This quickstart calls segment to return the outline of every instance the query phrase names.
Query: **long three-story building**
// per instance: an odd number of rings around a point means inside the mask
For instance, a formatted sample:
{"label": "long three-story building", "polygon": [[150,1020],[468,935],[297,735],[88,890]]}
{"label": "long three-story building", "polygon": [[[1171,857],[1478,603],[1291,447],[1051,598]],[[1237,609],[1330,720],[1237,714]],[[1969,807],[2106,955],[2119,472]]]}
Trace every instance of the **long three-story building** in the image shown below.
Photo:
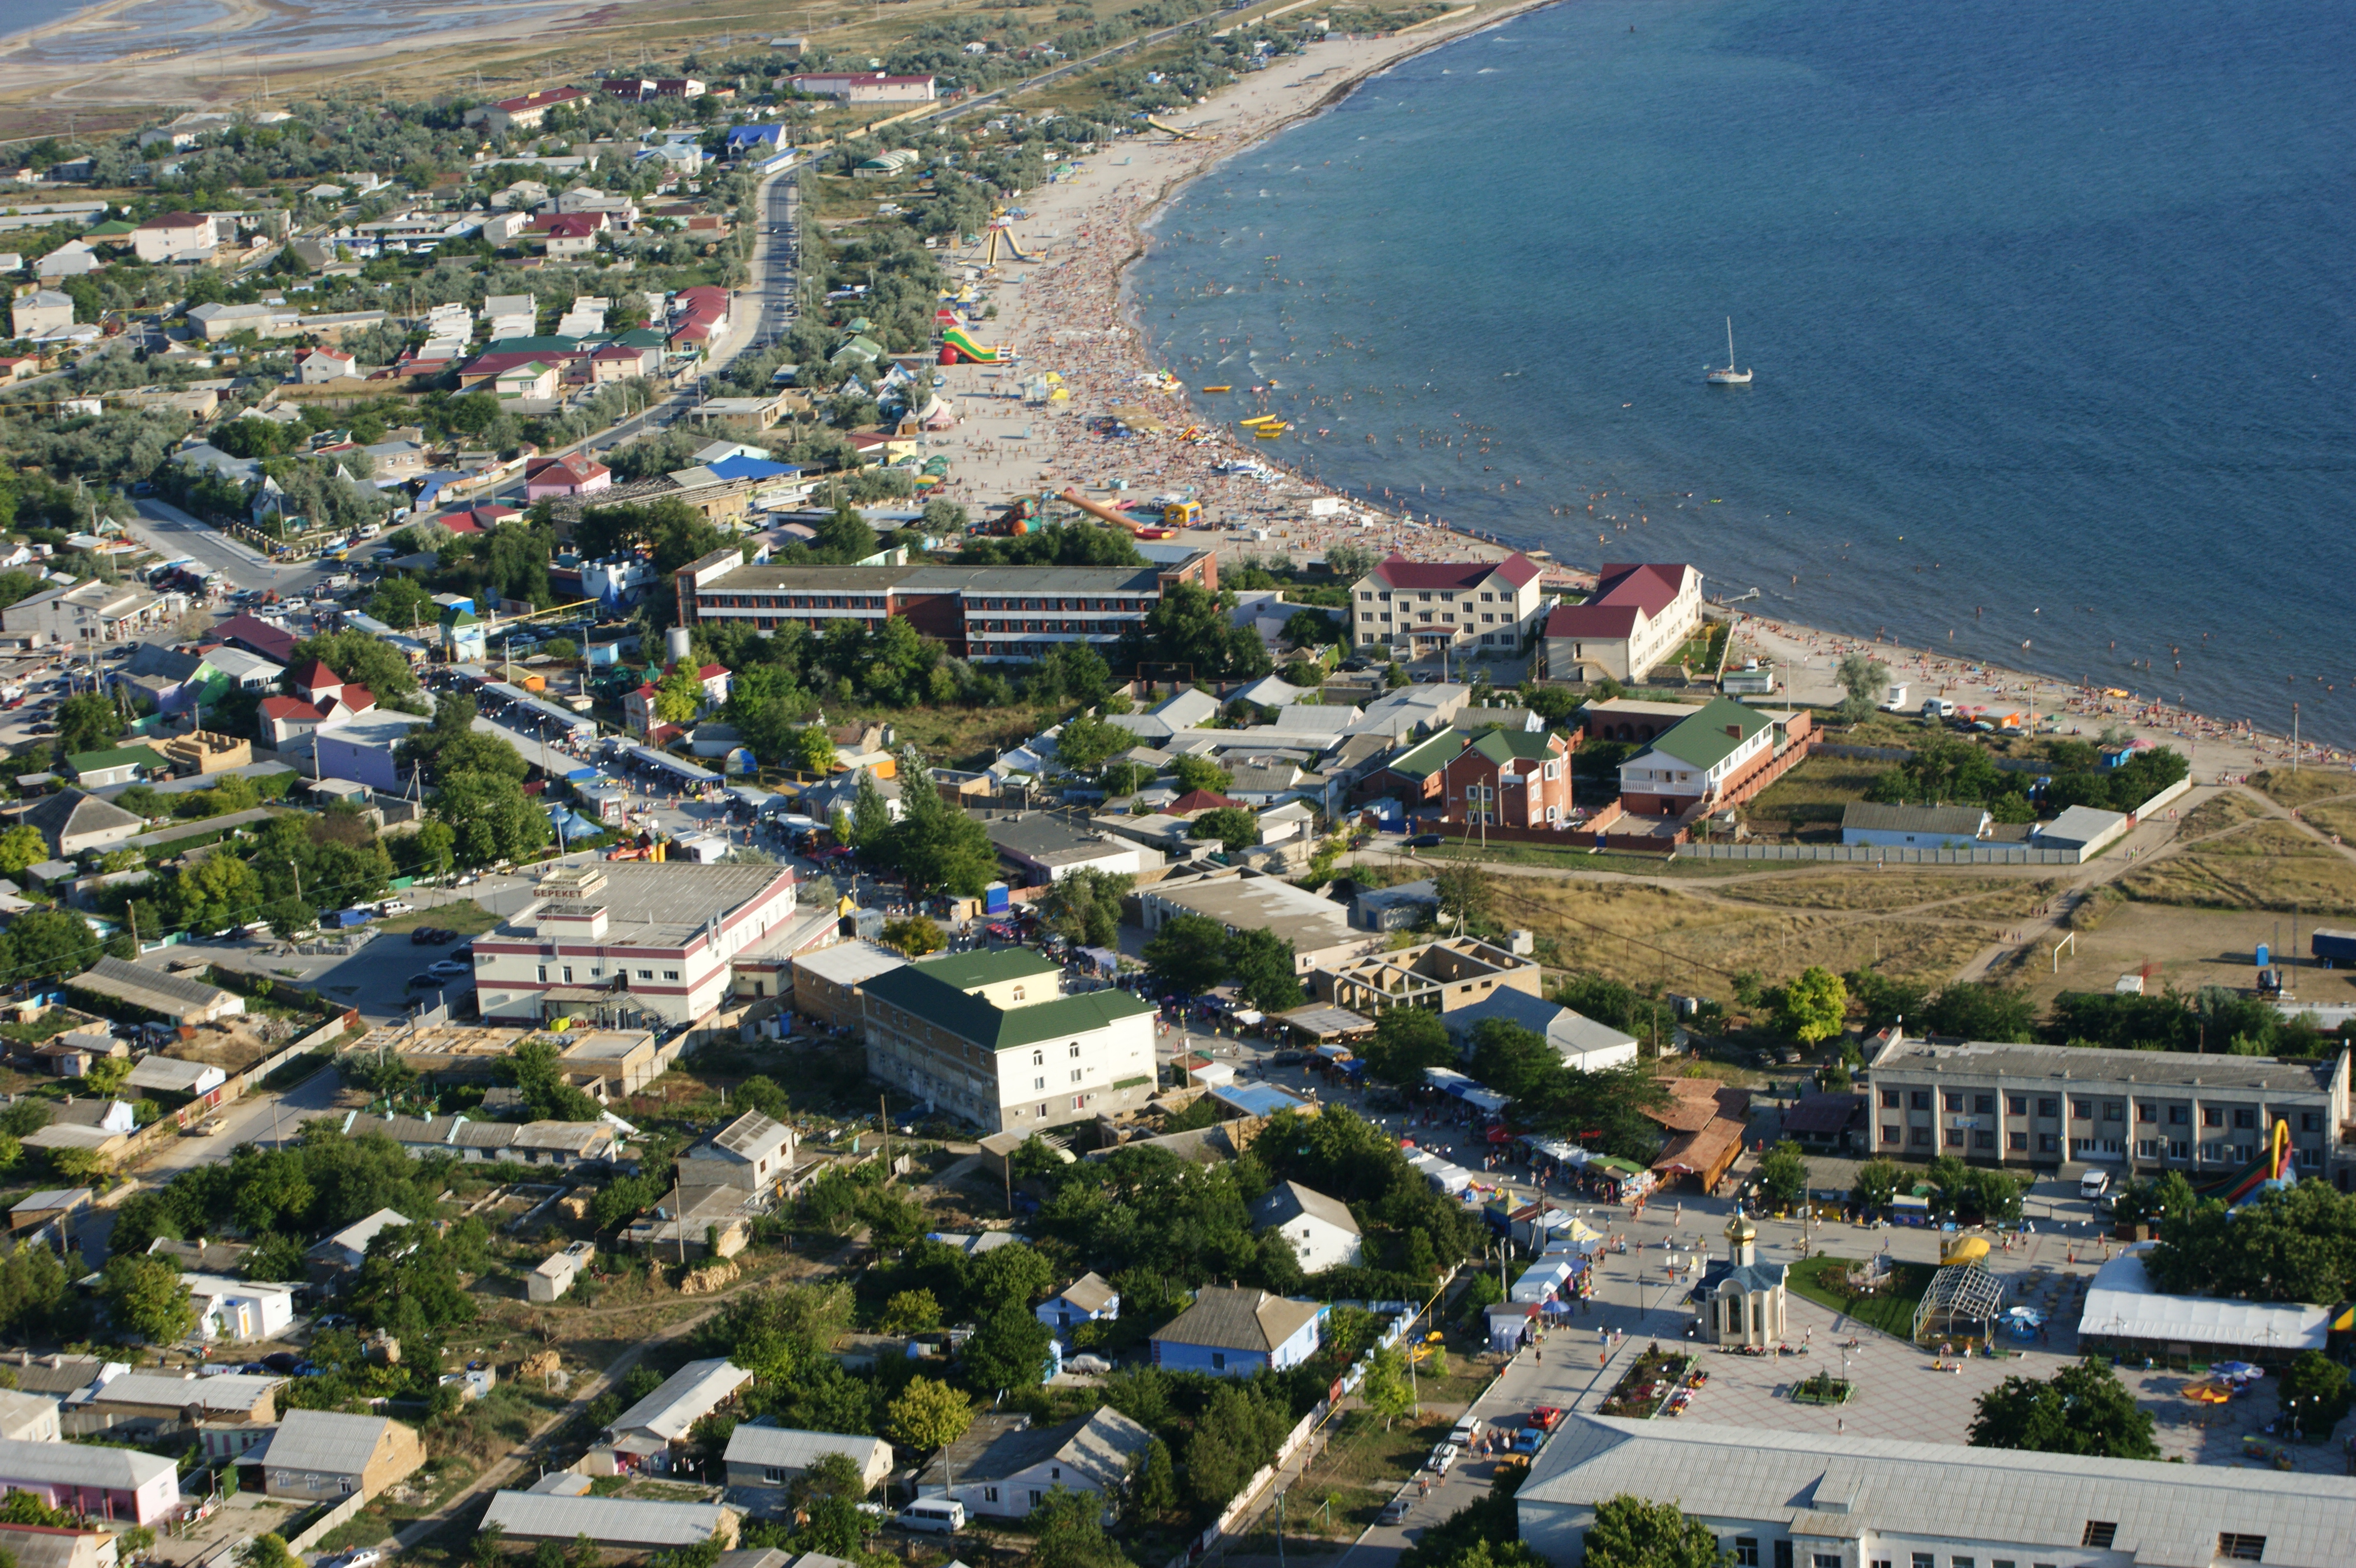
{"label": "long three-story building", "polygon": [[850,620],[871,631],[895,616],[946,645],[951,656],[979,661],[1035,660],[1058,645],[1078,642],[1106,648],[1138,628],[1174,583],[1216,591],[1215,555],[1205,551],[1174,564],[1140,566],[842,566],[751,565],[733,548],[705,556],[676,575],[680,624],[737,621],[768,633],[790,622],[821,634],[837,622]]}

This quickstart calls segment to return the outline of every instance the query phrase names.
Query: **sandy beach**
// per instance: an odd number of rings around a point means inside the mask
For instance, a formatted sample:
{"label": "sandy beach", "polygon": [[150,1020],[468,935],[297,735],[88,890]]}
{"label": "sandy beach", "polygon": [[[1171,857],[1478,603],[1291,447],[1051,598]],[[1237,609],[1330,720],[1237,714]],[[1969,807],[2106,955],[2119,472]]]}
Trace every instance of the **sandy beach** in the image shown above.
{"label": "sandy beach", "polygon": [[[1076,173],[1022,197],[1012,231],[1034,262],[1002,262],[982,282],[997,317],[976,325],[979,341],[1016,350],[1013,366],[959,365],[945,371],[961,422],[932,443],[948,447],[956,464],[949,496],[982,515],[1022,493],[1118,486],[1133,494],[1184,493],[1203,503],[1205,525],[1179,538],[1232,559],[1247,554],[1316,560],[1336,541],[1429,560],[1504,555],[1513,547],[1375,510],[1281,467],[1283,442],[1256,442],[1229,425],[1186,437],[1198,416],[1150,353],[1125,283],[1130,264],[1151,243],[1151,224],[1179,188],[1277,131],[1328,105],[1389,64],[1533,7],[1516,5],[1392,38],[1333,38],[1280,61],[1183,113],[1161,117],[1199,139],[1148,135],[1114,144],[1086,159]],[[1843,653],[1862,650],[1884,662],[1917,704],[1926,697],[2059,716],[2060,733],[2093,738],[2111,727],[2189,753],[2199,781],[2230,779],[2290,759],[2291,739],[2164,703],[1879,639],[1854,639],[1734,609],[1742,645],[1777,665],[1794,701],[1833,702],[1841,694],[1832,673]],[[1166,429],[1114,440],[1090,431],[1087,423],[1119,405],[1148,408]],[[1054,371],[1066,400],[1026,405],[1021,384]],[[2308,742],[2297,748],[2302,764],[2348,767],[2349,755]],[[1559,577],[1591,581],[1592,564],[1557,563]],[[980,266],[980,248],[967,248],[952,264]],[[1262,465],[1261,473],[1231,471],[1239,461]]]}

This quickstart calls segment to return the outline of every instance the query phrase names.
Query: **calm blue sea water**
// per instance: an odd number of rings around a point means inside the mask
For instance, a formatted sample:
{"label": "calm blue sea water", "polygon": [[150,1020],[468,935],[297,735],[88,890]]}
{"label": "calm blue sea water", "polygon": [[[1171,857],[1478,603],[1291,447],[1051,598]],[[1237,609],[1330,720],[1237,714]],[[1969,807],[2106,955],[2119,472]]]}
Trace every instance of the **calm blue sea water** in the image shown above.
{"label": "calm blue sea water", "polygon": [[[2351,491],[2356,396],[2356,7],[2317,0],[2125,0],[2103,7],[1984,0],[1922,5],[1843,0],[1580,0],[1426,54],[1200,182],[1167,213],[1136,279],[1141,315],[1190,383],[1280,381],[1270,405],[1296,421],[1282,452],[1327,480],[1591,564],[1603,558],[1692,558],[1721,593],[1762,587],[1770,614],[2010,661],[2286,727],[2296,695],[2308,734],[2356,740],[2356,662],[2345,634],[2356,556]],[[1723,356],[1729,314],[1751,388],[1708,389],[1699,371]]]}

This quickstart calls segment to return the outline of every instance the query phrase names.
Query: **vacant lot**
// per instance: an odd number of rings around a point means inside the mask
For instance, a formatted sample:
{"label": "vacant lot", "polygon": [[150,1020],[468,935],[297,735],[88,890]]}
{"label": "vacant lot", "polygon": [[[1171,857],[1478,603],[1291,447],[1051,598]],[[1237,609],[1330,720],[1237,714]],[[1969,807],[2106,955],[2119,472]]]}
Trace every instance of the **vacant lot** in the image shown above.
{"label": "vacant lot", "polygon": [[2334,797],[2356,795],[2356,775],[2345,768],[2303,768],[2295,771],[2286,768],[2253,773],[2249,778],[2250,784],[2284,806],[2299,807],[2314,801]]}
{"label": "vacant lot", "polygon": [[1762,836],[1786,835],[1807,839],[1835,839],[1846,805],[1861,800],[1882,775],[1895,770],[1896,764],[1814,755],[1742,808],[1742,817],[1753,833]]}
{"label": "vacant lot", "polygon": [[2235,908],[2356,915],[2356,861],[2285,822],[2257,821],[2205,843],[2152,862],[2123,877],[2120,885],[2131,898],[2146,902]]}
{"label": "vacant lot", "polygon": [[1754,881],[1722,890],[1723,897],[1795,909],[1890,911],[1933,906],[1922,912],[1944,918],[1974,918],[1999,921],[2029,914],[2054,897],[2060,886],[2052,877],[1975,870],[1875,872],[1850,867]]}
{"label": "vacant lot", "polygon": [[[2211,984],[2246,990],[2253,983],[2257,944],[2265,943],[2278,954],[2291,943],[2294,920],[2290,914],[2261,909],[2233,910],[2129,901],[2114,906],[2095,929],[2079,931],[2073,950],[2061,954],[2057,969],[2040,947],[2039,958],[2012,976],[2041,1012],[2062,990],[2108,993],[2121,975],[2148,973],[2147,990],[2189,992]],[[2356,1001],[2356,973],[2297,967],[2289,977],[2299,999],[2309,1001]],[[2299,945],[2303,950],[2312,921],[2301,921]]]}

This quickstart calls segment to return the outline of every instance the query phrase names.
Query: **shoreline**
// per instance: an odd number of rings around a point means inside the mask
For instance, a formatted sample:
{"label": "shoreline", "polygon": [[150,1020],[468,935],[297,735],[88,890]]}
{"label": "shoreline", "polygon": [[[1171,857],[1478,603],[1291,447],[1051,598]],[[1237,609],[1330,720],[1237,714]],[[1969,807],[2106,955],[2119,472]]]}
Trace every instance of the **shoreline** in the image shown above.
{"label": "shoreline", "polygon": [[[971,412],[1008,367],[962,365],[948,372],[970,415],[946,445],[982,448],[959,460],[949,495],[971,506],[1001,503],[1021,493],[1119,480],[1130,494],[1184,490],[1202,499],[1216,525],[1182,532],[1178,541],[1235,558],[1256,554],[1314,560],[1334,542],[1361,542],[1419,559],[1505,555],[1523,548],[1509,541],[1419,521],[1305,475],[1275,453],[1213,425],[1199,445],[1151,431],[1115,443],[1085,432],[1078,422],[1108,408],[1171,394],[1131,281],[1134,265],[1151,252],[1152,231],[1187,188],[1275,135],[1335,106],[1397,65],[1558,2],[1530,0],[1462,17],[1460,25],[1411,39],[1334,39],[1308,50],[1287,80],[1272,83],[1250,75],[1164,123],[1210,138],[1196,156],[1183,141],[1110,143],[1087,159],[1078,177],[1027,193],[1020,230],[1061,219],[1024,272],[1005,265],[994,291],[996,339],[1023,350],[1019,377],[1058,371],[1071,399],[1011,418]],[[1784,671],[1790,701],[1837,701],[1830,670],[1844,651],[1865,651],[1890,666],[1891,681],[1963,702],[2026,705],[2064,717],[2058,734],[2091,738],[2109,725],[2187,754],[2200,782],[2225,781],[2291,758],[2291,738],[2190,708],[1990,662],[1725,607],[1743,639]],[[1215,467],[1240,457],[1274,471],[1256,493]],[[2350,752],[2302,739],[2300,765],[2349,767]],[[1182,387],[1167,424],[1205,429]],[[1118,259],[1098,262],[1087,248],[1116,235]],[[1310,518],[1309,500],[1336,502],[1337,515]],[[1319,65],[1334,48],[1362,50],[1361,58]],[[1592,576],[1585,565],[1555,560],[1558,575]],[[961,249],[952,258],[971,264],[979,256]]]}

